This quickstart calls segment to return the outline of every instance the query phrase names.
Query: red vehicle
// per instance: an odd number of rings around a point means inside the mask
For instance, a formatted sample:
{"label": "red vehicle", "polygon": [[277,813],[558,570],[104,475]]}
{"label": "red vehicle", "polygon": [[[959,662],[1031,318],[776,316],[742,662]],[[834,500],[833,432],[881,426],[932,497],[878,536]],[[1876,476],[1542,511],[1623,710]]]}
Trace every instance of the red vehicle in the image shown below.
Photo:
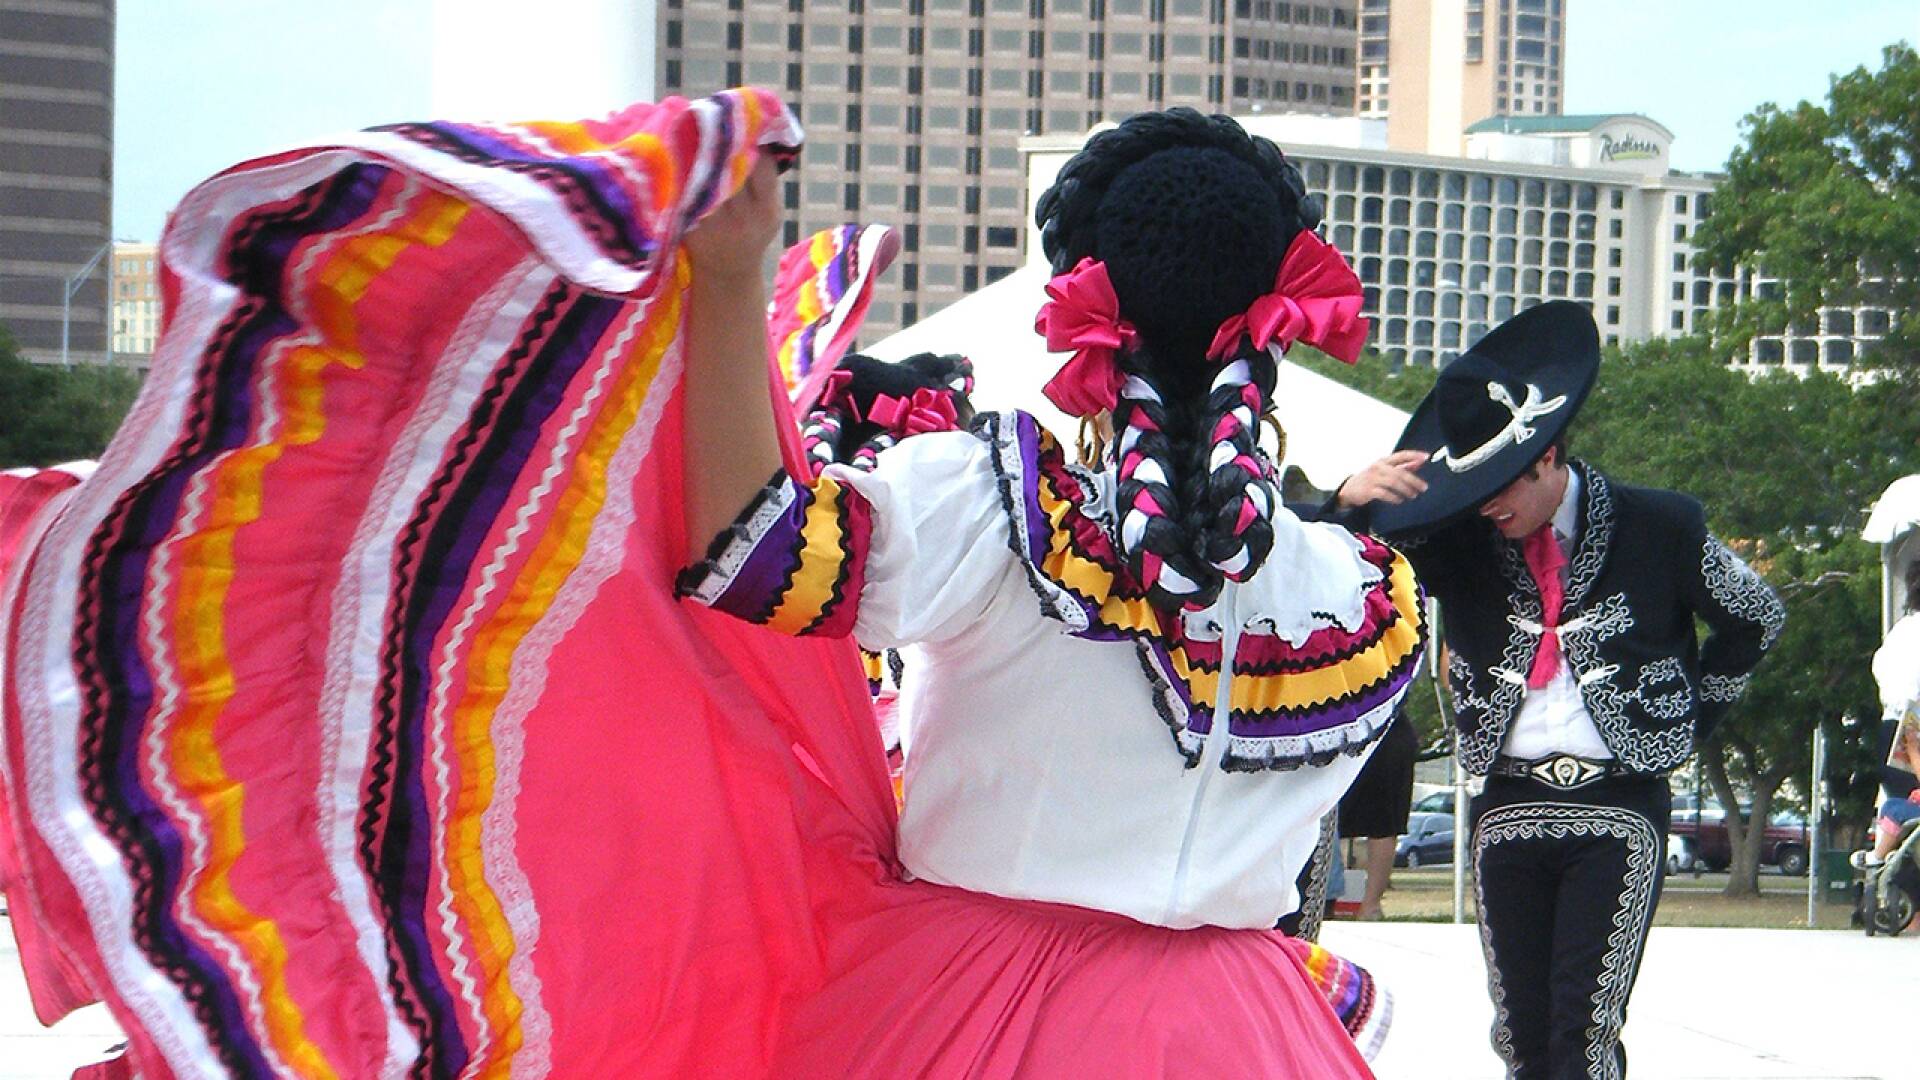
{"label": "red vehicle", "polygon": [[[1732,847],[1723,809],[1711,801],[1701,807],[1690,794],[1674,797],[1669,836],[1685,842],[1694,861],[1715,872],[1725,870],[1732,863]],[[1790,811],[1773,814],[1765,826],[1759,860],[1761,866],[1775,866],[1788,875],[1804,875],[1809,867],[1809,828],[1804,820]],[[1750,814],[1750,808],[1742,806],[1741,815]]]}

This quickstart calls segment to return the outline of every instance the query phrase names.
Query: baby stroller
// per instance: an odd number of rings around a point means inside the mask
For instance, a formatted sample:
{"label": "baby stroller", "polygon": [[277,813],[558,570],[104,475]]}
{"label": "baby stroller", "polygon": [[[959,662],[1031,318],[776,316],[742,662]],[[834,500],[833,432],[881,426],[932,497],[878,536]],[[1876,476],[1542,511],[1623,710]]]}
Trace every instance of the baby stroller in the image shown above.
{"label": "baby stroller", "polygon": [[1861,904],[1864,929],[1869,937],[1879,934],[1898,936],[1912,921],[1920,905],[1920,820],[1905,823],[1898,844],[1882,863],[1865,867]]}

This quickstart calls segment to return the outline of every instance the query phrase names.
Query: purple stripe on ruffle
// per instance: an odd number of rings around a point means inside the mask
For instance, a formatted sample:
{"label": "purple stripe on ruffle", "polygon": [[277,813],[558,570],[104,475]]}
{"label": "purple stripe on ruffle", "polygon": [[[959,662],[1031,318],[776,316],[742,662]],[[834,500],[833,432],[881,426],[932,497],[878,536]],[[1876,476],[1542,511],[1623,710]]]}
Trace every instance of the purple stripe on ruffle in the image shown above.
{"label": "purple stripe on ruffle", "polygon": [[734,149],[738,121],[734,113],[739,106],[737,99],[714,99],[708,99],[720,106],[712,111],[718,118],[718,136],[713,142],[704,144],[695,152],[704,154],[708,159],[705,180],[686,203],[687,222],[696,221],[719,201],[722,180],[728,171],[723,164]]}
{"label": "purple stripe on ruffle", "polygon": [[857,226],[846,225],[835,229],[836,252],[823,269],[827,285],[825,298],[828,302],[825,306],[824,317],[847,292],[857,256]]}
{"label": "purple stripe on ruffle", "polygon": [[1040,507],[1038,494],[1040,479],[1039,450],[1039,429],[1034,417],[1024,412],[1017,412],[1015,416],[1015,433],[1019,459],[1019,472],[1022,488],[1021,493],[1027,528],[1027,540],[1029,556],[1034,566],[1043,566],[1048,552],[1052,524]]}
{"label": "purple stripe on ruffle", "polygon": [[541,345],[539,356],[492,421],[488,440],[475,462],[476,472],[462,478],[455,498],[432,530],[428,549],[444,543],[447,548],[433,556],[437,571],[413,583],[425,601],[406,627],[404,695],[398,733],[404,748],[400,760],[414,767],[396,771],[390,829],[399,828],[406,841],[392,911],[392,932],[407,944],[417,987],[436,1015],[432,1036],[445,1065],[456,1072],[468,1058],[455,1017],[460,1013],[436,965],[426,913],[432,855],[431,812],[423,774],[433,648],[482,561],[482,548],[575,376],[594,352],[623,307],[616,299],[582,296],[553,324],[553,336]]}
{"label": "purple stripe on ruffle", "polygon": [[1388,704],[1413,678],[1419,655],[1417,650],[1409,654],[1409,661],[1380,681],[1352,697],[1309,709],[1254,718],[1236,713],[1230,716],[1229,731],[1237,738],[1270,738],[1302,735],[1330,730],[1356,722],[1362,717]]}
{"label": "purple stripe on ruffle", "polygon": [[[1149,641],[1149,651],[1170,686],[1186,711],[1191,714],[1193,710],[1192,698],[1187,684],[1178,674],[1166,645],[1156,638]],[[1204,732],[1207,728],[1195,729]],[[1207,717],[1208,724],[1210,728],[1210,717]]]}
{"label": "purple stripe on ruffle", "polygon": [[[153,551],[178,524],[186,487],[221,455],[244,444],[256,406],[254,390],[259,360],[273,343],[299,327],[282,309],[275,306],[255,314],[222,354],[207,359],[217,366],[207,406],[207,431],[199,447],[153,478],[138,497],[126,531],[100,569],[101,603],[109,622],[103,648],[105,691],[110,719],[118,719],[113,759],[108,763],[114,790],[133,824],[147,835],[158,858],[150,870],[156,897],[175,897],[184,872],[181,835],[172,820],[142,784],[140,749],[153,708],[154,682],[142,656],[139,611]],[[359,166],[343,176],[310,218],[278,225],[267,224],[257,246],[243,252],[249,262],[227,268],[244,284],[278,283],[287,255],[304,239],[343,228],[369,211],[391,171],[377,166]],[[216,1013],[221,1030],[210,1032],[226,1058],[236,1059],[265,1076],[270,1070],[222,965],[177,924],[171,902],[162,902],[148,931],[211,989],[198,998]],[[112,812],[90,797],[96,816],[111,817]]]}
{"label": "purple stripe on ruffle", "polygon": [[[565,168],[579,181],[589,186],[605,207],[607,224],[621,233],[635,251],[644,252],[652,246],[652,238],[646,229],[652,224],[636,208],[618,173],[593,155],[558,156],[522,148],[482,128],[455,124],[430,125],[506,165],[518,164]],[[571,200],[562,200],[571,206]]]}
{"label": "purple stripe on ruffle", "polygon": [[[749,620],[759,620],[769,613],[777,596],[786,585],[800,559],[803,524],[812,499],[811,491],[802,491],[755,545],[733,580],[715,601],[712,607]],[[786,483],[797,484],[791,478]]]}
{"label": "purple stripe on ruffle", "polygon": [[817,321],[800,329],[793,355],[796,385],[804,381],[805,377],[814,371],[817,364],[815,341],[819,328]]}

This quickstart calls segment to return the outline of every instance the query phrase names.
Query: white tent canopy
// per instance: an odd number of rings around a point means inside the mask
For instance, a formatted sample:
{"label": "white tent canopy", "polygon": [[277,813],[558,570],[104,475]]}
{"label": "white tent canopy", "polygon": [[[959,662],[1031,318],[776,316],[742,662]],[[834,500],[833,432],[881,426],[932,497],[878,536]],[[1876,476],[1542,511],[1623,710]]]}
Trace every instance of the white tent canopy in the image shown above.
{"label": "white tent canopy", "polygon": [[[862,351],[879,359],[896,361],[920,352],[961,353],[972,359],[976,376],[975,405],[982,411],[1020,409],[1031,413],[1064,442],[1073,438],[1078,422],[1057,410],[1040,391],[1068,356],[1050,353],[1032,326],[1049,272],[1044,265],[1030,264]],[[1316,487],[1329,490],[1347,476],[1391,450],[1407,420],[1408,414],[1295,364],[1281,364],[1275,396],[1276,413],[1288,436],[1285,465],[1298,466]]]}
{"label": "white tent canopy", "polygon": [[1869,542],[1885,544],[1920,525],[1920,474],[1912,474],[1894,481],[1874,504],[1862,535]]}
{"label": "white tent canopy", "polygon": [[1910,474],[1893,482],[1874,504],[1862,533],[1863,539],[1881,545],[1883,577],[1883,630],[1890,628],[1897,619],[1908,613],[1904,584],[1907,566],[1920,557],[1920,474]]}

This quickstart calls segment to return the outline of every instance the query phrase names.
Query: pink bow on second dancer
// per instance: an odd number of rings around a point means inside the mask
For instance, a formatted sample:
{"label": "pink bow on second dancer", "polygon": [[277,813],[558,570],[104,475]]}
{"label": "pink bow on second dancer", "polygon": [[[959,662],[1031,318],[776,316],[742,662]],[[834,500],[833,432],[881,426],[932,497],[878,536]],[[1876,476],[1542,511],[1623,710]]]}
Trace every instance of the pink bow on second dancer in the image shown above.
{"label": "pink bow on second dancer", "polygon": [[1255,347],[1263,349],[1277,341],[1285,348],[1301,340],[1347,363],[1355,363],[1369,331],[1369,321],[1359,315],[1364,300],[1359,278],[1338,251],[1310,230],[1301,230],[1292,241],[1277,274],[1273,290],[1255,300],[1246,313],[1233,316],[1221,324],[1207,352],[1210,359],[1223,360],[1234,355],[1241,335],[1250,337]]}
{"label": "pink bow on second dancer", "polygon": [[1137,339],[1137,330],[1120,315],[1118,301],[1104,263],[1085,257],[1071,271],[1054,277],[1045,288],[1050,299],[1042,306],[1035,320],[1035,330],[1044,336],[1050,352],[1073,350],[1075,354],[1043,388],[1043,393],[1069,415],[1088,416],[1113,408],[1125,379],[1114,360],[1117,349],[1131,346]]}
{"label": "pink bow on second dancer", "polygon": [[867,419],[885,428],[898,437],[903,438],[922,433],[953,430],[957,427],[957,412],[950,395],[938,389],[923,387],[913,391],[909,397],[894,397],[883,394],[877,395],[867,414]]}

